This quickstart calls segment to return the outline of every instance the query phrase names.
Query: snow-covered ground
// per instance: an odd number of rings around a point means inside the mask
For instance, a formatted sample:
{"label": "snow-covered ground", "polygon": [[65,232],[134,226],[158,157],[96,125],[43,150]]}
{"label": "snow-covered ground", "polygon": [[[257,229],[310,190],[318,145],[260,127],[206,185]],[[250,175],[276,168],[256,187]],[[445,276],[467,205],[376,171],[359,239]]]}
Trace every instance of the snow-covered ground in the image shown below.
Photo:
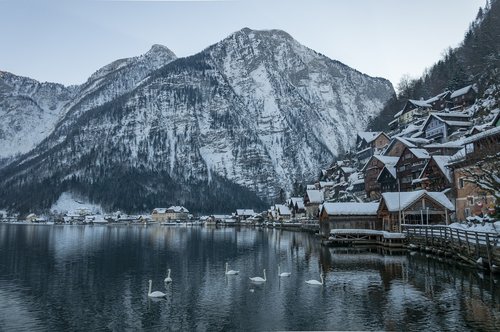
{"label": "snow-covered ground", "polygon": [[65,192],[61,194],[58,200],[54,203],[50,209],[50,211],[54,212],[72,214],[79,214],[79,211],[88,211],[93,214],[103,214],[103,210],[101,206],[91,203],[87,200],[80,197],[76,197],[73,193]]}
{"label": "snow-covered ground", "polygon": [[[497,222],[485,222],[475,223],[471,222],[463,223],[454,223],[449,226],[452,228],[456,228],[469,231],[482,232],[499,233],[500,235],[500,221],[495,221]],[[475,217],[478,218],[480,217]]]}

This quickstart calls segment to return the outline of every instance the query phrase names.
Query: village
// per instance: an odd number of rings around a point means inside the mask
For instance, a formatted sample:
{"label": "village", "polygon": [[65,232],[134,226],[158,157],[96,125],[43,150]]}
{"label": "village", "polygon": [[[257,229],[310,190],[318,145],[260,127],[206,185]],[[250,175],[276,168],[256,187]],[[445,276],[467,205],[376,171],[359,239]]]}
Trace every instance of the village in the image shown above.
{"label": "village", "polygon": [[[404,224],[437,225],[449,225],[455,222],[494,221],[498,196],[498,177],[500,146],[500,112],[495,97],[485,93],[485,98],[479,100],[476,86],[470,85],[455,91],[447,91],[426,100],[408,100],[402,110],[397,113],[389,124],[391,132],[358,132],[354,150],[335,162],[328,168],[321,171],[321,178],[316,183],[307,185],[304,194],[273,205],[267,211],[261,212],[243,208],[227,215],[210,215],[194,217],[184,206],[173,206],[166,208],[156,208],[149,214],[129,216],[118,211],[112,214],[101,214],[84,207],[56,214],[49,218],[30,213],[22,221],[28,222],[45,222],[87,224],[102,223],[146,223],[157,222],[167,226],[181,223],[212,225],[234,225],[238,224],[295,226],[303,224],[315,225],[322,237],[326,238],[345,229],[365,230],[401,233]],[[1,221],[19,221],[19,215],[10,215],[0,212]]]}

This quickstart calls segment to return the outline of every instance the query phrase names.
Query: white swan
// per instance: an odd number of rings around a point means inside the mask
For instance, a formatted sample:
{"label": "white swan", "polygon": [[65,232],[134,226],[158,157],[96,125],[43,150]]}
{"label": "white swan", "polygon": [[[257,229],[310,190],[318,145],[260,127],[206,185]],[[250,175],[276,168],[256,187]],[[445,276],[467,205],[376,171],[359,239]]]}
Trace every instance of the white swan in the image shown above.
{"label": "white swan", "polygon": [[158,291],[151,292],[152,286],[152,280],[149,280],[149,287],[148,296],[152,298],[157,298],[166,297],[166,294],[162,292]]}
{"label": "white swan", "polygon": [[171,269],[168,269],[168,274],[166,278],[164,280],[165,283],[170,283],[172,282],[172,278],[170,277],[171,271]]}
{"label": "white swan", "polygon": [[320,273],[320,276],[321,282],[320,282],[316,280],[310,280],[304,281],[308,284],[313,285],[323,285],[324,283],[323,277]]}
{"label": "white swan", "polygon": [[226,261],[225,267],[226,265],[226,269],[225,274],[228,275],[235,275],[239,274],[239,271],[235,270],[228,270],[229,266],[228,268],[228,264]]}
{"label": "white swan", "polygon": [[260,277],[252,277],[249,279],[253,282],[258,282],[258,283],[262,282],[266,282],[266,271],[264,268],[263,271],[264,278]]}
{"label": "white swan", "polygon": [[291,273],[289,272],[282,272],[281,274],[280,265],[278,265],[278,276],[281,277],[290,277]]}

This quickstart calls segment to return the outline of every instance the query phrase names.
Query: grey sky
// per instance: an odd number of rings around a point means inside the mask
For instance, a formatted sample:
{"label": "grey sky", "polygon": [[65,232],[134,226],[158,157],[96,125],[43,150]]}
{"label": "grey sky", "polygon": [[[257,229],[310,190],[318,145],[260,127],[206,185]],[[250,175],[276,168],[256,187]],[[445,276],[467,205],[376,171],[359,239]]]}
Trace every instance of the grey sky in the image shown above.
{"label": "grey sky", "polygon": [[81,84],[95,71],[113,60],[143,54],[155,43],[167,46],[179,57],[194,54],[245,26],[254,29],[282,29],[289,33],[302,44],[369,75],[388,78],[395,86],[403,74],[418,76],[428,67],[438,60],[446,47],[458,45],[480,6],[484,6],[486,0],[298,0],[173,1],[37,0],[0,0],[0,69],[39,80],[71,84]]}

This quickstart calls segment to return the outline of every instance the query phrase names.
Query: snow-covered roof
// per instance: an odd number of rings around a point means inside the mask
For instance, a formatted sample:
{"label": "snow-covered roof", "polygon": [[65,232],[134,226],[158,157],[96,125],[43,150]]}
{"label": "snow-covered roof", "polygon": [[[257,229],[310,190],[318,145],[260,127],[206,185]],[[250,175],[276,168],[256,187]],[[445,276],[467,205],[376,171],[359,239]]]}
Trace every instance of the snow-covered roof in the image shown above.
{"label": "snow-covered roof", "polygon": [[155,208],[153,211],[153,213],[163,214],[167,212],[165,211],[168,209],[164,208]]}
{"label": "snow-covered roof", "polygon": [[407,101],[415,106],[420,107],[431,107],[431,105],[425,100],[414,100],[410,99]]}
{"label": "snow-covered roof", "polygon": [[495,127],[493,128],[480,133],[474,135],[464,139],[463,142],[464,144],[468,144],[474,142],[483,138],[490,137],[488,136],[496,135],[500,133],[500,127]]}
{"label": "snow-covered roof", "polygon": [[334,186],[335,182],[331,181],[321,181],[319,182],[320,188],[328,187],[330,187]]}
{"label": "snow-covered roof", "polygon": [[378,159],[380,161],[385,165],[396,165],[399,159],[399,157],[386,156],[382,155],[374,155],[374,158]]}
{"label": "snow-covered roof", "polygon": [[346,174],[350,174],[356,171],[356,169],[351,167],[341,167],[342,172]]}
{"label": "snow-covered roof", "polygon": [[290,203],[294,205],[294,204],[298,202],[302,202],[303,204],[303,197],[291,197],[289,200]]}
{"label": "snow-covered roof", "polygon": [[377,211],[378,209],[379,203],[323,203],[323,210],[329,215],[377,215]]}
{"label": "snow-covered roof", "polygon": [[317,187],[313,184],[310,184],[306,186],[306,190],[315,190],[316,188]]}
{"label": "snow-covered roof", "polygon": [[418,148],[410,148],[409,150],[419,159],[429,159],[430,157],[430,156],[427,150]]}
{"label": "snow-covered roof", "polygon": [[376,139],[382,132],[358,132],[358,136],[363,139],[368,143],[369,143]]}
{"label": "snow-covered roof", "polygon": [[280,204],[276,204],[276,209],[279,213],[281,215],[291,215],[291,212],[288,206]]}
{"label": "snow-covered roof", "polygon": [[425,145],[424,148],[460,148],[463,146],[463,142],[460,140],[456,140],[458,141],[451,141],[443,143],[436,143]]}
{"label": "snow-covered roof", "polygon": [[236,212],[238,216],[251,216],[255,214],[254,210],[252,209],[237,209]]}
{"label": "snow-covered roof", "polygon": [[319,204],[323,203],[324,199],[324,195],[322,191],[318,190],[308,190],[306,191],[308,198],[309,196],[309,202],[312,203],[319,203]]}
{"label": "snow-covered roof", "polygon": [[171,206],[165,211],[172,213],[172,212],[177,213],[189,213],[189,212],[185,207],[181,206]]}
{"label": "snow-covered roof", "polygon": [[395,179],[397,174],[396,167],[392,165],[386,165],[381,171],[377,177],[377,182],[382,174],[383,174],[384,170],[387,170],[391,176]]}
{"label": "snow-covered roof", "polygon": [[450,200],[446,196],[443,192],[429,192],[425,190],[417,190],[419,191],[407,192],[390,192],[382,193],[382,199],[385,204],[390,212],[396,212],[400,210],[404,210],[423,197],[426,196],[445,207],[449,210],[453,211],[454,207]]}
{"label": "snow-covered roof", "polygon": [[441,155],[436,155],[432,156],[432,158],[435,162],[441,171],[446,177],[451,184],[452,180],[452,175],[451,170],[447,167],[446,166],[450,160],[451,156]]}
{"label": "snow-covered roof", "polygon": [[471,85],[464,87],[460,89],[454,91],[450,96],[450,98],[455,98],[465,94],[469,92],[472,87],[473,89],[473,86]]}
{"label": "snow-covered roof", "polygon": [[298,210],[303,210],[305,208],[303,200],[301,201],[297,201],[293,204],[297,207]]}

